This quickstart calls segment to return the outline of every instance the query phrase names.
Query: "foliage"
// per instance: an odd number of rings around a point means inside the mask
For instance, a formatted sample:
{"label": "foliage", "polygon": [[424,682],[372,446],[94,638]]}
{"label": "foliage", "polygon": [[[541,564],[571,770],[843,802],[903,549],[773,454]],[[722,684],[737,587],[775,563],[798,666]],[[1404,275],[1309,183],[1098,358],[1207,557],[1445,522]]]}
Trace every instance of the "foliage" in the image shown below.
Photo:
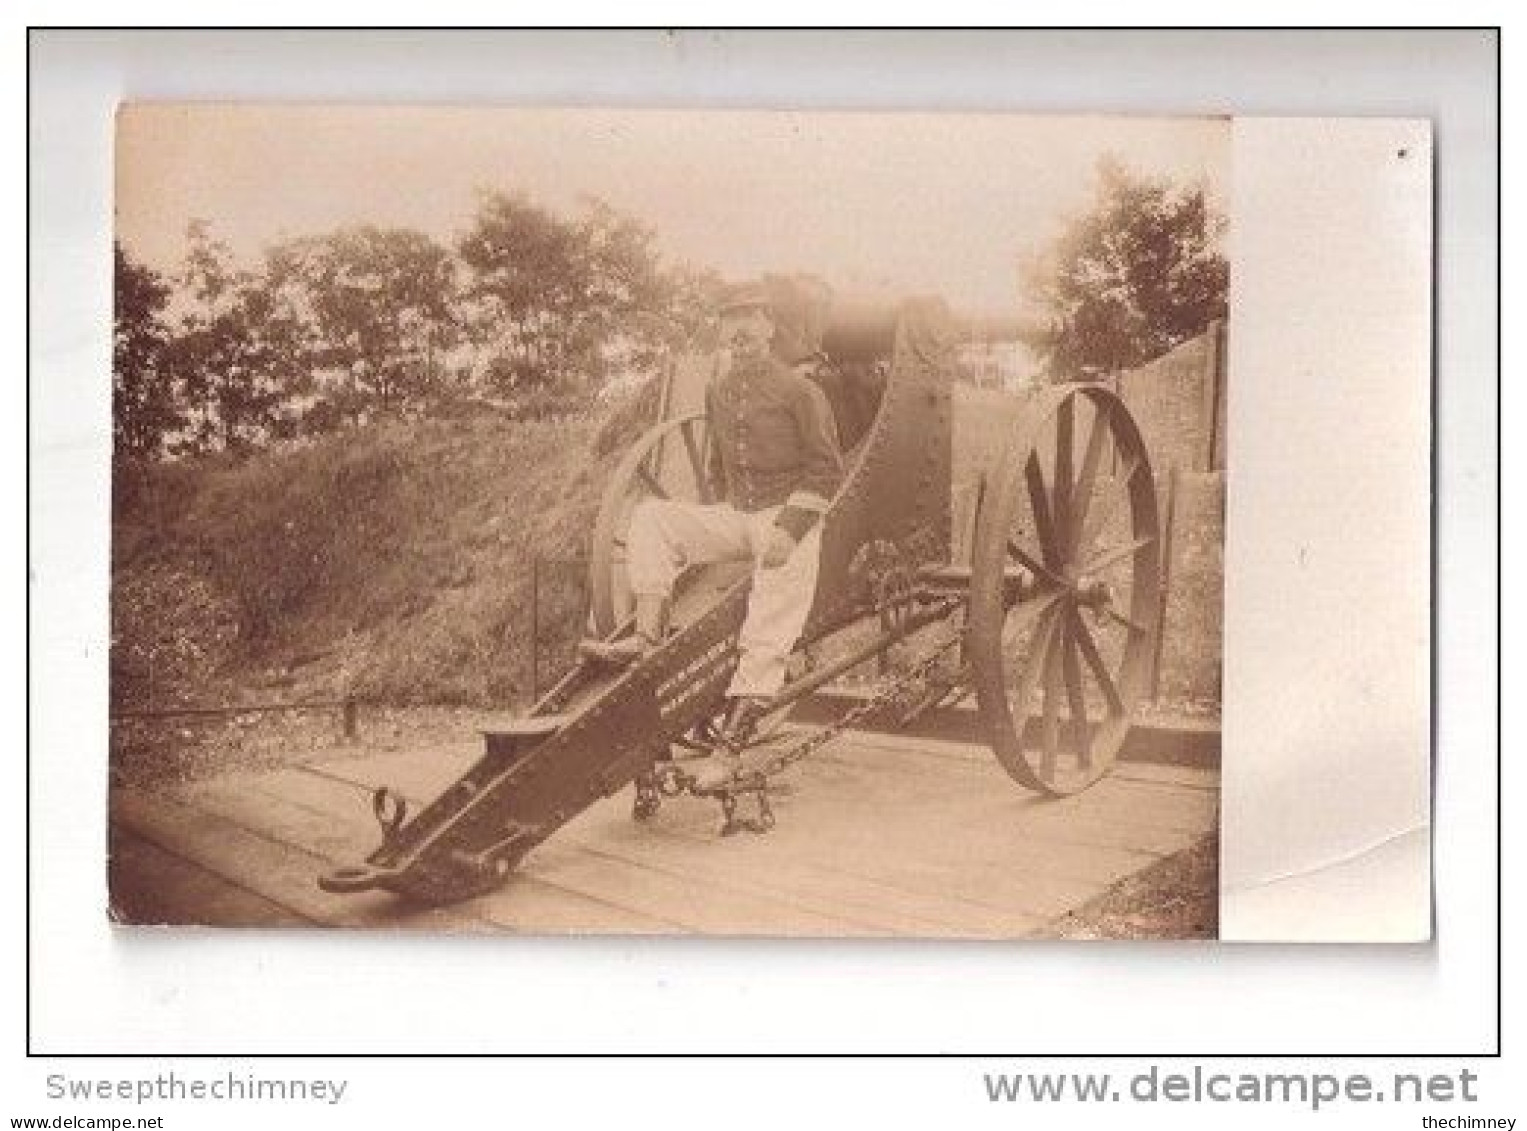
{"label": "foliage", "polygon": [[266,277],[273,292],[291,295],[308,327],[312,342],[309,361],[322,374],[309,413],[318,430],[361,419],[370,411],[387,413],[426,401],[442,382],[443,354],[452,345],[455,328],[452,306],[455,267],[447,250],[425,234],[410,230],[360,226],[284,243],[267,252]]}
{"label": "foliage", "polygon": [[163,315],[171,293],[168,283],[154,271],[131,258],[118,242],[114,247],[113,418],[114,445],[118,455],[131,459],[158,455],[166,435],[178,428],[180,416],[171,377],[163,363],[168,331]]}
{"label": "foliage", "polygon": [[1099,163],[1096,196],[1091,211],[1077,217],[1043,253],[1024,264],[1024,277],[1037,309],[1027,321],[1021,337],[1040,355],[1052,380],[1094,379],[1140,365],[1203,331],[1213,319],[1225,316],[1229,267],[1219,247],[1225,221],[1211,210],[1203,186],[1180,187],[1134,175],[1116,160],[1107,157]]}
{"label": "foliage", "polygon": [[[387,703],[448,702],[503,706],[528,692],[533,559],[551,559],[542,575],[538,622],[544,648],[564,655],[583,629],[584,572],[571,561],[584,556],[600,492],[616,460],[651,419],[657,399],[650,384],[609,399],[599,414],[542,422],[514,421],[499,413],[452,419],[378,420],[338,434],[235,459],[220,454],[142,466],[121,481],[114,518],[113,605],[136,615],[122,618],[112,652],[122,696],[142,692],[152,671],[161,689],[197,655],[220,667],[202,675],[247,687],[274,671],[302,670],[287,694],[295,697],[350,693]],[[153,608],[178,584],[194,599],[195,609]]]}
{"label": "foliage", "polygon": [[581,217],[566,221],[521,195],[484,194],[470,229],[459,240],[456,249],[466,273],[463,291],[470,333],[482,354],[481,374],[487,389],[503,395],[540,387],[564,392],[595,386],[617,368],[640,371],[651,367],[664,347],[673,345],[678,331],[669,315],[669,304],[678,287],[660,268],[652,231],[599,201],[589,201]]}
{"label": "foliage", "polygon": [[185,256],[172,278],[162,278],[117,248],[116,423],[118,450],[127,461],[219,451],[237,454],[286,439],[311,439],[385,417],[426,416],[447,419],[488,408],[512,420],[549,420],[585,412],[607,388],[640,381],[659,371],[664,355],[701,331],[720,284],[714,275],[662,262],[652,230],[596,199],[566,218],[517,195],[485,194],[470,227],[451,247],[412,229],[359,225],[282,241],[267,248],[257,265],[245,265],[199,220],[189,227]]}
{"label": "foliage", "polygon": [[164,357],[176,374],[177,394],[182,404],[182,428],[171,444],[177,451],[242,450],[274,437],[290,435],[294,427],[291,398],[306,389],[309,340],[302,318],[269,277],[236,266],[228,245],[213,238],[204,224],[194,223],[189,233],[189,248],[178,283],[185,302]]}

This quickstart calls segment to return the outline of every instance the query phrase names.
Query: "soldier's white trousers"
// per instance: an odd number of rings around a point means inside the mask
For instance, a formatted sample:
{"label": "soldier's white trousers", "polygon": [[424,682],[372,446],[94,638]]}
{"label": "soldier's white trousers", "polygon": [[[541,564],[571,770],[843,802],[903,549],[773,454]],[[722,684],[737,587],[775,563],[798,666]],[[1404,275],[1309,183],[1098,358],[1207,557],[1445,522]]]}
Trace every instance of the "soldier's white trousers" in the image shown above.
{"label": "soldier's white trousers", "polygon": [[739,638],[739,662],[729,690],[730,695],[774,696],[784,683],[787,660],[801,633],[814,599],[820,552],[821,522],[816,523],[799,541],[784,565],[767,569],[760,561],[780,507],[748,513],[726,504],[702,504],[670,500],[646,499],[634,508],[627,538],[627,568],[631,590],[636,596],[668,597],[679,573],[686,565],[752,559],[755,563],[747,613]]}

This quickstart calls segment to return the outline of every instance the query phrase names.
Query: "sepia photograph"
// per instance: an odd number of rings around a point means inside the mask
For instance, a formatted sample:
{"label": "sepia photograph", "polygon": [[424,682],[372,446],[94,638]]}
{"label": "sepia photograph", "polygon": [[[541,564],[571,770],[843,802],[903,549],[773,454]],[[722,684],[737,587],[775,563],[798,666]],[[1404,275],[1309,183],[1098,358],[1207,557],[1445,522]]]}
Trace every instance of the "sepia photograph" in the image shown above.
{"label": "sepia photograph", "polygon": [[109,919],[120,926],[355,927],[489,933],[1131,940],[1219,938],[1221,717],[1231,335],[1230,118],[947,113],[543,109],[138,101],[121,104],[116,122],[110,625]]}

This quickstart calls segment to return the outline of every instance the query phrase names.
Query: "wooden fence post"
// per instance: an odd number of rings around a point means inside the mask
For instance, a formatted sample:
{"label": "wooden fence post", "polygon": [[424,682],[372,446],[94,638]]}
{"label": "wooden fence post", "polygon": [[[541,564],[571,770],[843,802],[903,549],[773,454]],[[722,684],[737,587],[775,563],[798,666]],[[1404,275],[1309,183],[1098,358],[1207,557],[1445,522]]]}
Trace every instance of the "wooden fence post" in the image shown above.
{"label": "wooden fence post", "polygon": [[1151,700],[1153,704],[1159,702],[1162,658],[1167,626],[1167,614],[1171,589],[1171,563],[1173,546],[1175,541],[1176,510],[1180,476],[1178,465],[1174,463],[1171,467],[1168,478],[1165,521],[1163,528],[1161,555],[1161,582],[1159,604],[1156,621],[1156,636],[1151,668]]}
{"label": "wooden fence post", "polygon": [[1225,364],[1225,323],[1222,318],[1211,322],[1207,335],[1207,353],[1204,372],[1204,434],[1207,442],[1202,470],[1214,471],[1220,463],[1223,438],[1220,423],[1220,415],[1223,407]]}
{"label": "wooden fence post", "polygon": [[533,702],[539,699],[540,693],[539,685],[540,605],[540,556],[536,555],[532,557],[530,590],[531,618],[530,647],[530,697]]}

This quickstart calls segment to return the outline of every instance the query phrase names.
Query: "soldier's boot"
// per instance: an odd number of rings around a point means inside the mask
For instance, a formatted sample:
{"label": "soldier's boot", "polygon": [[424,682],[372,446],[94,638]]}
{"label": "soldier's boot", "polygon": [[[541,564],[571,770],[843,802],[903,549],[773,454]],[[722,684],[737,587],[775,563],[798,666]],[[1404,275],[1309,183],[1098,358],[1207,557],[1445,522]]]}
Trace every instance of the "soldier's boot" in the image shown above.
{"label": "soldier's boot", "polygon": [[736,777],[740,767],[740,753],[756,732],[759,721],[768,711],[770,700],[762,697],[741,696],[733,698],[719,733],[719,743],[709,756],[696,764],[690,772],[694,788],[702,791],[718,789]]}
{"label": "soldier's boot", "polygon": [[669,613],[669,601],[664,597],[638,596],[635,605],[635,624],[633,633],[612,642],[589,639],[580,642],[579,651],[584,657],[615,667],[625,667],[651,653],[663,642],[667,633]]}

